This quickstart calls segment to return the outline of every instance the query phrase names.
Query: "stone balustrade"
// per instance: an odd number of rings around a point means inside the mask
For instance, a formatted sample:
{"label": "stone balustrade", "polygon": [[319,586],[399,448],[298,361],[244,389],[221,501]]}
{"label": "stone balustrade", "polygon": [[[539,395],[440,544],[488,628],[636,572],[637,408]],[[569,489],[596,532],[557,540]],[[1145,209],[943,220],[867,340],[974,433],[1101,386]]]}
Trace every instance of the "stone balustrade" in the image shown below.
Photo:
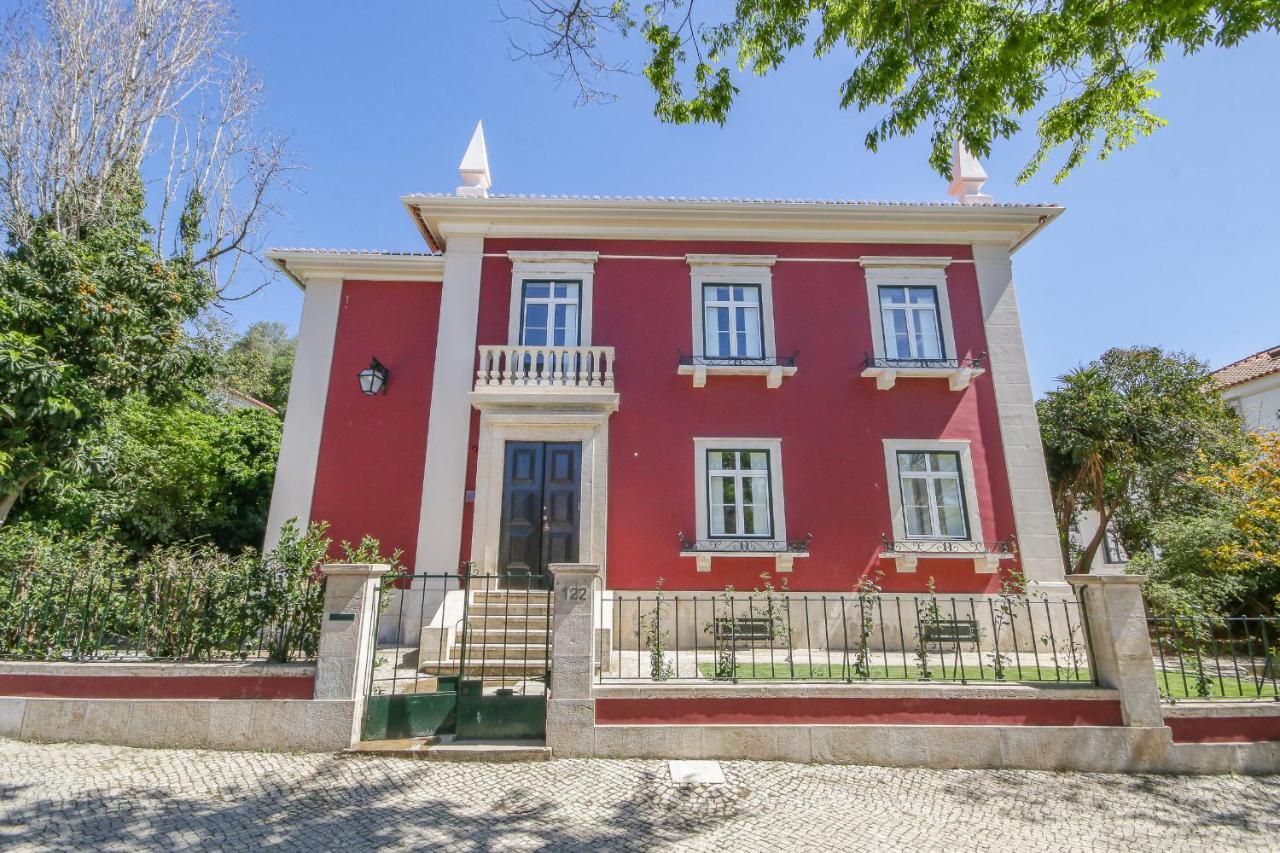
{"label": "stone balustrade", "polygon": [[602,346],[549,347],[529,346],[482,345],[479,349],[479,362],[476,379],[476,390],[490,389],[498,387],[591,389],[612,392],[614,385],[614,348]]}

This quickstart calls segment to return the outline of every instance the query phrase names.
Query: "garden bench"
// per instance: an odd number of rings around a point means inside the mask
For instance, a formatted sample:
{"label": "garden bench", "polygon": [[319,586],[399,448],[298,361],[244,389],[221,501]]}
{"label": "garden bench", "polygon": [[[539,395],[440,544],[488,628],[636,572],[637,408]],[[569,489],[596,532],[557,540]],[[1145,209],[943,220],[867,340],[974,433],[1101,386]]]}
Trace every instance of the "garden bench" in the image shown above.
{"label": "garden bench", "polygon": [[728,642],[739,643],[768,643],[774,639],[769,617],[743,617],[731,618],[715,618],[713,628],[713,637],[717,644]]}
{"label": "garden bench", "polygon": [[976,620],[968,619],[942,619],[924,625],[923,639],[928,644],[938,650],[945,646],[954,646],[961,643],[978,643],[978,628]]}

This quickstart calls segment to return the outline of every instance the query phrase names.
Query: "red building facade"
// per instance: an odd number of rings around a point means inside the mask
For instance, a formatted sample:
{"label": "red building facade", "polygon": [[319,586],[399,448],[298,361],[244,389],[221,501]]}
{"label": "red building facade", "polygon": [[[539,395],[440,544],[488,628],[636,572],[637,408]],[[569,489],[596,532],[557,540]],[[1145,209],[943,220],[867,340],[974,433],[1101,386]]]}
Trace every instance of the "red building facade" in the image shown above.
{"label": "red building facade", "polygon": [[[516,197],[488,196],[486,178],[449,195],[402,198],[427,243],[420,255],[280,249],[270,255],[306,292],[268,543],[288,517],[326,520],[336,541],[373,534],[419,572],[448,572],[469,561],[488,573],[545,572],[551,562],[599,563],[608,588],[692,590],[751,589],[765,572],[797,591],[847,592],[869,575],[898,591],[995,592],[1002,570],[1017,568],[1038,585],[1061,585],[1062,571],[1013,288],[1010,255],[1062,211],[1053,206],[997,205],[961,186],[959,204],[899,204]],[[386,373],[380,393],[366,394],[356,376],[375,361]]]}

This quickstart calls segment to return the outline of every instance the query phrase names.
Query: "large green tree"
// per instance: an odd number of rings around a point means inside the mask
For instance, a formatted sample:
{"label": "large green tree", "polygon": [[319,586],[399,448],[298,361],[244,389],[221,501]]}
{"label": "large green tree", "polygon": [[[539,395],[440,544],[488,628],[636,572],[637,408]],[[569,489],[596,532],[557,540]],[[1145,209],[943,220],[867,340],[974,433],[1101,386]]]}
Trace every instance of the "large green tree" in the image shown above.
{"label": "large green tree", "polygon": [[284,323],[269,321],[259,321],[250,325],[241,336],[230,344],[220,360],[218,378],[224,387],[249,395],[282,411],[286,405],[297,339],[289,335]]}
{"label": "large green tree", "polygon": [[526,0],[523,13],[507,15],[517,53],[550,63],[559,75],[577,86],[584,102],[610,96],[601,77],[628,64],[616,37],[639,31],[648,49],[642,70],[654,89],[656,115],[666,122],[724,122],[745,78],[768,75],[799,50],[847,66],[850,72],[835,94],[841,107],[882,112],[864,139],[873,152],[887,140],[927,128],[933,144],[930,162],[939,173],[949,175],[951,142],[957,138],[978,155],[988,154],[993,141],[1019,133],[1028,114],[1035,113],[1039,147],[1021,175],[1024,180],[1039,169],[1053,149],[1067,149],[1057,180],[1079,165],[1095,145],[1102,159],[1166,123],[1151,111],[1157,65],[1170,53],[1193,54],[1207,47],[1231,48],[1253,33],[1280,30],[1280,0],[826,0],[737,0],[733,4],[676,0]]}
{"label": "large green tree", "polygon": [[1162,519],[1186,514],[1191,507],[1210,505],[1214,500],[1200,480],[1212,462],[1242,458],[1246,448],[1237,417],[1218,397],[1205,364],[1183,353],[1171,353],[1154,348],[1112,348],[1095,361],[1060,377],[1059,384],[1037,403],[1059,532],[1066,554],[1071,529],[1083,508],[1098,512],[1098,532],[1073,555],[1073,571],[1087,572],[1110,524],[1132,552],[1151,546],[1153,526]]}
{"label": "large green tree", "polygon": [[116,406],[130,394],[144,394],[157,401],[175,399],[208,364],[184,343],[184,325],[193,320],[213,295],[209,280],[191,259],[192,233],[175,257],[159,258],[150,243],[142,190],[136,175],[119,173],[107,190],[109,197],[98,215],[72,235],[61,233],[50,221],[42,224],[0,257],[0,524],[4,521],[22,491],[32,482],[60,471],[83,472],[92,464],[92,438]]}
{"label": "large green tree", "polygon": [[58,474],[23,500],[17,511],[17,519],[55,525],[71,533],[111,529],[116,540],[141,554],[153,547],[203,539],[230,553],[262,542],[282,427],[280,417],[257,409],[219,410],[197,396],[159,407],[136,395],[125,401],[105,423],[94,441],[102,463],[81,474]]}

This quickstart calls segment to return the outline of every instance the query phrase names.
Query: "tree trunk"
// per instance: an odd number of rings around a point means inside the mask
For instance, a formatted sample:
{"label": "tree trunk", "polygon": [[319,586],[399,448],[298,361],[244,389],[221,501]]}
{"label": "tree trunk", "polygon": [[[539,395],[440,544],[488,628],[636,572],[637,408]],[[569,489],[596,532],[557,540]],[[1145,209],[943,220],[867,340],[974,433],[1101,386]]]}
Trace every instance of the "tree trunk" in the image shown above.
{"label": "tree trunk", "polygon": [[11,510],[20,494],[20,490],[16,490],[5,494],[0,498],[0,526],[4,525]]}
{"label": "tree trunk", "polygon": [[1095,501],[1095,508],[1099,518],[1099,524],[1090,542],[1085,546],[1074,567],[1074,574],[1089,574],[1093,559],[1105,539],[1107,526],[1111,517],[1106,511],[1101,499]]}

